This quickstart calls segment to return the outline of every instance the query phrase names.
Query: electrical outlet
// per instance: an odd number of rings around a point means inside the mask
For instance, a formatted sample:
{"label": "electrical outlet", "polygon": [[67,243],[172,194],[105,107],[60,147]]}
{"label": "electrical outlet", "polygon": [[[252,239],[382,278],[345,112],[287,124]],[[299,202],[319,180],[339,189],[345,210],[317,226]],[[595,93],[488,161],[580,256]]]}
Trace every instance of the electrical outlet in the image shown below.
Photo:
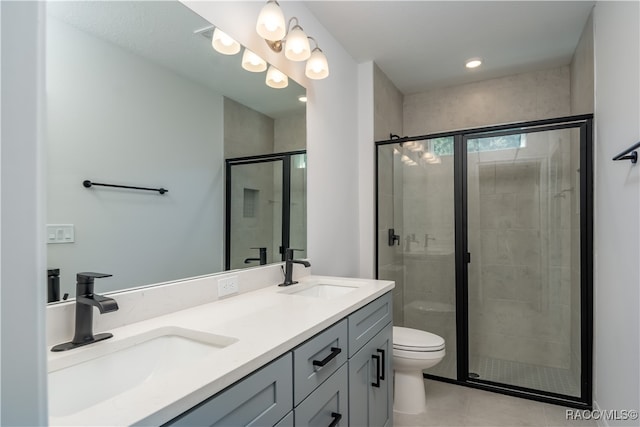
{"label": "electrical outlet", "polygon": [[218,297],[222,297],[228,295],[238,293],[238,289],[237,276],[227,277],[229,278],[218,279]]}

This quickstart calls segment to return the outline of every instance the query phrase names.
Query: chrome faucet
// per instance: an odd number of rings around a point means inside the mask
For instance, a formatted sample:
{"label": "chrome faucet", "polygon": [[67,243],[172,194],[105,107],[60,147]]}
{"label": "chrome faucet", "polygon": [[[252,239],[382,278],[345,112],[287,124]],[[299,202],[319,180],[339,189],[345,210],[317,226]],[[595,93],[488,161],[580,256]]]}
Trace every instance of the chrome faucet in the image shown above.
{"label": "chrome faucet", "polygon": [[285,277],[284,282],[277,286],[286,286],[293,285],[299,282],[292,280],[293,268],[293,264],[295,263],[304,265],[307,268],[311,266],[310,262],[303,260],[293,260],[293,252],[297,249],[287,248],[285,251]]}
{"label": "chrome faucet", "polygon": [[101,314],[116,311],[118,310],[118,304],[114,299],[100,295],[94,294],[94,279],[101,278],[110,277],[110,274],[85,272],[77,274],[75,315],[75,333],[72,341],[60,344],[53,347],[51,351],[65,351],[113,337],[112,333],[103,333],[93,336],[93,307],[97,307]]}

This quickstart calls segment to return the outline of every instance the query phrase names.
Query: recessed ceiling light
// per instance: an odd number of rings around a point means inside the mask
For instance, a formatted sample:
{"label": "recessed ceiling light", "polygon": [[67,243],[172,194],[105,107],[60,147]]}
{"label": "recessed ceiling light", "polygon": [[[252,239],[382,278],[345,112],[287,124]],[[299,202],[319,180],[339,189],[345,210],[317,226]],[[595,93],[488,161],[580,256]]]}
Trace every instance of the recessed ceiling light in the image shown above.
{"label": "recessed ceiling light", "polygon": [[300,102],[306,103],[307,101],[307,97],[303,95],[304,96],[299,96],[298,99]]}
{"label": "recessed ceiling light", "polygon": [[470,69],[479,67],[482,63],[482,59],[480,58],[472,58],[468,60],[467,60],[465,64],[466,68],[470,68]]}

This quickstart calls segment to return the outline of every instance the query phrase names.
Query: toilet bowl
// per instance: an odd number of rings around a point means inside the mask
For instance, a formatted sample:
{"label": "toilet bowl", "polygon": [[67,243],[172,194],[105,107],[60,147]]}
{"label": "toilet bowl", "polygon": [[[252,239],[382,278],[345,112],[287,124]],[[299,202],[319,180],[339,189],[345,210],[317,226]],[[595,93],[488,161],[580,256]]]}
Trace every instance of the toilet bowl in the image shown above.
{"label": "toilet bowl", "polygon": [[394,411],[409,414],[418,414],[426,411],[426,399],[424,385],[423,370],[434,366],[445,357],[445,342],[443,338],[437,335],[422,330],[393,326],[393,333],[394,390]]}

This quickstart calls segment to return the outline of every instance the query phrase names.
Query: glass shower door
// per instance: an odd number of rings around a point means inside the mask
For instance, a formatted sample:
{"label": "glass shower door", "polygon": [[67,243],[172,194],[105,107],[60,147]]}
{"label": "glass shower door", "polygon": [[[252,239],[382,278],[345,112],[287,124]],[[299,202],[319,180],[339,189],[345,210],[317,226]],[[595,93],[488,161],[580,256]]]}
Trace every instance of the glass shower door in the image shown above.
{"label": "glass shower door", "polygon": [[491,135],[476,135],[465,138],[467,154],[466,169],[467,219],[467,235],[470,260],[467,269],[468,278],[469,378],[569,396],[581,396],[581,323],[580,300],[581,296],[580,239],[580,138],[578,129],[555,129],[542,131],[538,129],[520,133],[497,132]]}
{"label": "glass shower door", "polygon": [[454,137],[446,137],[382,144],[377,147],[377,170],[378,278],[395,281],[394,298],[394,325],[420,329],[436,334],[444,338],[446,343],[446,355],[443,361],[425,372],[439,376],[453,379],[457,378],[456,347],[455,271],[454,218]]}

